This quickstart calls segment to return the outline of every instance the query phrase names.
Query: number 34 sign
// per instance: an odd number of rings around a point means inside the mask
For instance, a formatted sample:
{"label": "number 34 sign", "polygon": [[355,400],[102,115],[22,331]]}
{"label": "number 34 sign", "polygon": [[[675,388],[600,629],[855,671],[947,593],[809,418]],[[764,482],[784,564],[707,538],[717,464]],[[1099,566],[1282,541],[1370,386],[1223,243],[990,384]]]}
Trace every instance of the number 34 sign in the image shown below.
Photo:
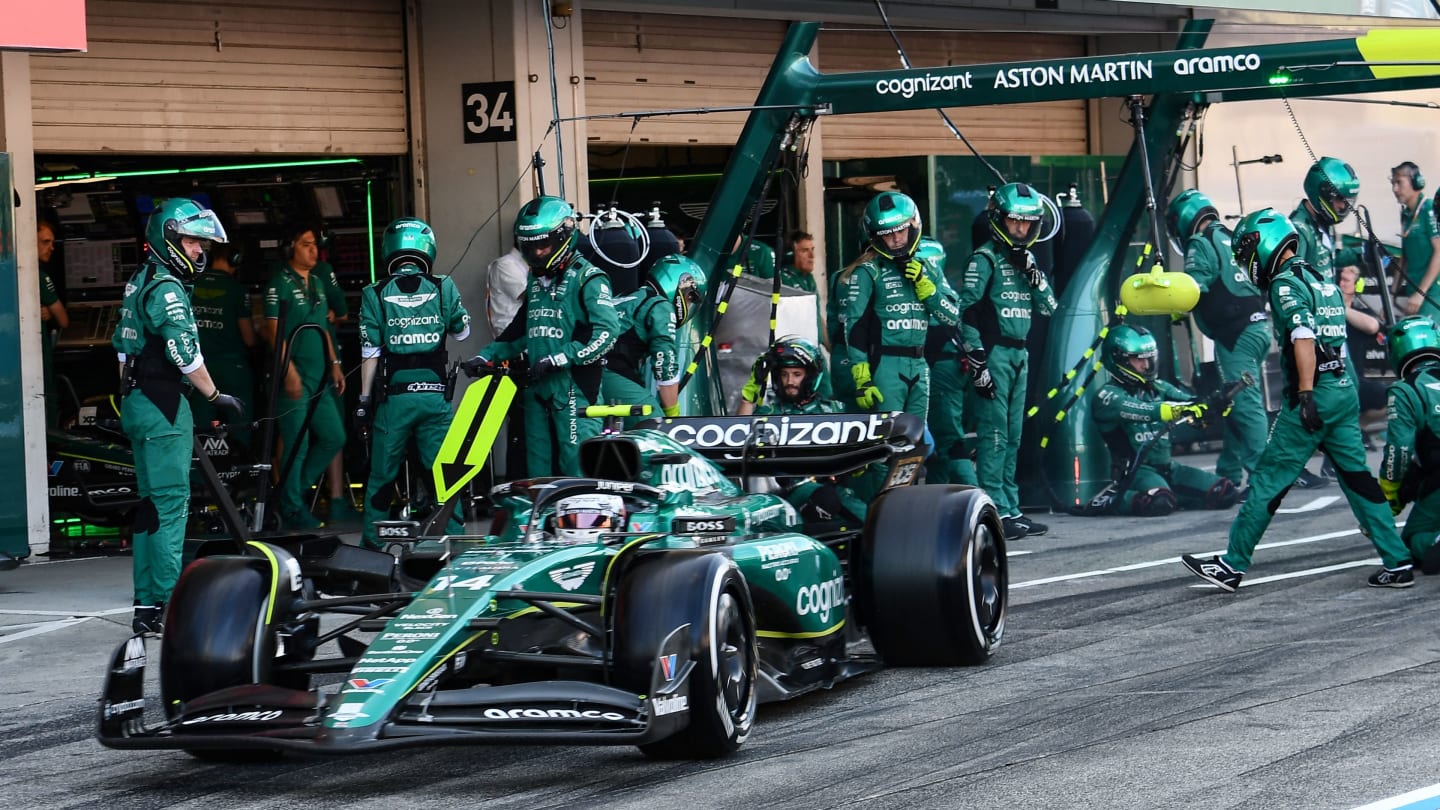
{"label": "number 34 sign", "polygon": [[462,83],[463,114],[464,128],[463,137],[464,143],[504,142],[517,140],[514,117],[514,83],[510,82]]}

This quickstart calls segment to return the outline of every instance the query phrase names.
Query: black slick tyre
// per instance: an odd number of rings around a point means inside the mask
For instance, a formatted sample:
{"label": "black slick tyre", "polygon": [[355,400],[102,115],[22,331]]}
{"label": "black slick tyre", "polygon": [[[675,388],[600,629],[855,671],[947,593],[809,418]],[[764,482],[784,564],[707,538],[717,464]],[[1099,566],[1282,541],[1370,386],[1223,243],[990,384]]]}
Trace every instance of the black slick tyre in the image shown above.
{"label": "black slick tyre", "polygon": [[974,665],[986,661],[1002,641],[1008,598],[1008,574],[1003,525],[993,504],[980,489],[958,486],[920,486],[890,490],[872,505],[858,549],[857,565],[852,570],[858,613],[882,659],[889,665],[910,666]]}
{"label": "black slick tyre", "polygon": [[647,691],[656,656],[664,639],[679,626],[690,625],[690,654],[695,666],[689,680],[689,721],[686,727],[672,736],[639,747],[648,756],[666,759],[704,759],[724,756],[736,750],[750,735],[756,714],[758,652],[753,611],[745,579],[731,560],[720,554],[669,554],[646,555],[630,567],[616,597],[616,668],[627,688]]}

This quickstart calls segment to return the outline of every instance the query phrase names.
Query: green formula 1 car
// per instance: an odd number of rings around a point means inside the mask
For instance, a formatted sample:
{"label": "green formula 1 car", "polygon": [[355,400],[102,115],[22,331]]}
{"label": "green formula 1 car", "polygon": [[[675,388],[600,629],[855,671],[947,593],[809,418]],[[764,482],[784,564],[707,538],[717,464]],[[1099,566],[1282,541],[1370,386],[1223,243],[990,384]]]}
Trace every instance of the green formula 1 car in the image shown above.
{"label": "green formula 1 car", "polygon": [[[736,750],[752,732],[759,703],[788,699],[888,665],[952,666],[985,662],[1002,640],[1007,605],[1007,563],[999,516],[978,488],[915,485],[924,451],[920,421],[901,413],[674,419],[589,440],[582,447],[583,477],[524,480],[494,490],[495,518],[486,535],[430,538],[412,524],[379,523],[399,557],[315,537],[287,545],[257,541],[197,560],[184,571],[169,606],[159,647],[159,709],[145,699],[146,640],[138,635],[117,648],[104,687],[97,735],[110,748],[179,748],[205,758],[236,759],[287,751],[336,755],[422,745],[508,743],[631,744],[659,757],[717,757]],[[887,465],[886,489],[871,503],[865,526],[803,525],[794,507],[776,493],[787,482],[844,475],[876,463]],[[623,503],[621,520],[576,542],[565,503]]]}

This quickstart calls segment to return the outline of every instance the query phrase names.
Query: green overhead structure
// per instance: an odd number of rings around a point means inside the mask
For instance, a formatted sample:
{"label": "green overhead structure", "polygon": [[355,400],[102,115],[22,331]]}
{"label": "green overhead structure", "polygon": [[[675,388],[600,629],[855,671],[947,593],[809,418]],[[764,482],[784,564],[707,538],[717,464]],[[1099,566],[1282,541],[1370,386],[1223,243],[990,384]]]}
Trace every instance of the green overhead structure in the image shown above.
{"label": "green overhead structure", "polygon": [[[1408,90],[1440,86],[1440,29],[1379,29],[1358,37],[1302,43],[1202,49],[1212,21],[1189,22],[1174,51],[1108,55],[1082,58],[829,74],[821,74],[808,59],[821,26],[816,22],[791,25],[745,125],[689,253],[712,277],[712,296],[719,296],[732,268],[719,266],[750,216],[785,150],[793,149],[816,116],[870,113],[1091,98],[1146,96],[1146,146],[1158,204],[1165,204],[1165,186],[1182,145],[1176,134],[1185,118],[1213,102]],[[1145,210],[1145,173],[1137,143],[1127,159],[1088,252],[1068,283],[1041,359],[1042,379],[1057,381],[1078,359],[1110,317],[1120,277],[1135,266],[1127,257],[1133,241],[1151,238],[1137,227]],[[1048,494],[1026,493],[1026,503],[1049,500],[1061,505],[1086,499],[1109,481],[1108,455],[1087,420],[1083,398],[1051,435],[1044,465]],[[702,361],[696,382],[685,389],[689,413],[718,412],[721,404],[705,381]],[[705,335],[715,314],[711,309],[697,317],[696,330]],[[1040,412],[1036,424],[1052,424],[1052,413]]]}
{"label": "green overhead structure", "polygon": [[0,511],[0,552],[18,558],[29,556],[26,479],[24,467],[24,434],[19,318],[20,285],[14,227],[14,209],[10,204],[12,193],[11,154],[0,152],[0,198],[6,202],[0,206],[0,312],[9,313],[8,317],[0,318],[0,344],[13,347],[12,351],[0,351],[0,474],[15,485],[5,500],[7,505]]}

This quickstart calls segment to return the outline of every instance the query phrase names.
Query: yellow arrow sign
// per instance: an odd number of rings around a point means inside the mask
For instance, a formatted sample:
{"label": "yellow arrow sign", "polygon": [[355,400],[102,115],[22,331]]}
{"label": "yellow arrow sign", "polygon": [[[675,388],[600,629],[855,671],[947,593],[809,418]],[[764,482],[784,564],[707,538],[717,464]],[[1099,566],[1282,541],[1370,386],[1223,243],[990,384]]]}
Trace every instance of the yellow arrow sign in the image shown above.
{"label": "yellow arrow sign", "polygon": [[467,388],[432,466],[437,495],[441,502],[447,502],[481,470],[506,416],[517,389],[514,381],[502,376],[486,376],[473,383]]}

